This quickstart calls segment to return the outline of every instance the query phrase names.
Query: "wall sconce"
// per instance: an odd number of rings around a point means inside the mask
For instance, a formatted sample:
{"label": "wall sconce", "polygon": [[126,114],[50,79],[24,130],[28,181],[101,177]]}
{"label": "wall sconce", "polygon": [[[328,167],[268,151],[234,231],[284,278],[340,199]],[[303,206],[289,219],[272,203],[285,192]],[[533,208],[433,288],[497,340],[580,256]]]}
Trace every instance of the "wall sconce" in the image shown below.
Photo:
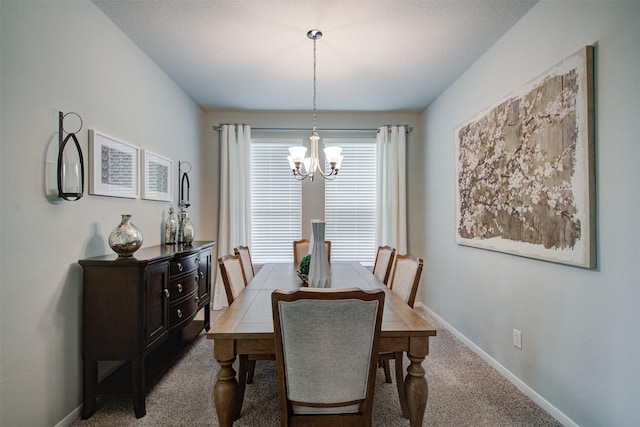
{"label": "wall sconce", "polygon": [[191,170],[191,163],[178,161],[178,166],[179,174],[178,172],[179,186],[179,206],[182,211],[190,206],[190,184],[188,174]]}
{"label": "wall sconce", "polygon": [[[75,201],[82,198],[84,189],[84,166],[83,155],[76,134],[82,127],[82,119],[77,113],[73,112],[65,114],[59,111],[59,146],[57,168],[57,178],[58,196],[63,199],[69,201]],[[69,133],[64,130],[64,120],[69,114],[77,116],[80,122],[77,131]],[[67,135],[63,140],[63,133],[67,133]],[[72,139],[74,144],[68,144]],[[75,150],[73,150],[73,145],[75,145]]]}

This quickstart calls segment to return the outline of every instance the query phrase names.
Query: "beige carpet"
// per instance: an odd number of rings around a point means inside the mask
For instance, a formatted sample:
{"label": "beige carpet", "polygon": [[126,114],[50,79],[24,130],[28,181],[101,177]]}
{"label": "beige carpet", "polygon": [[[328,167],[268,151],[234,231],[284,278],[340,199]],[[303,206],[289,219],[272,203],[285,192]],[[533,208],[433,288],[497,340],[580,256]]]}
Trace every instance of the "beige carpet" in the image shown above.
{"label": "beige carpet", "polygon": [[[429,396],[423,426],[557,426],[561,425],[421,309],[415,309],[438,329],[438,335],[430,340],[430,354],[423,363],[429,387]],[[128,399],[105,397],[98,400],[96,413],[89,420],[78,420],[73,426],[218,426],[212,397],[218,366],[213,357],[212,342],[201,335],[186,349],[177,362],[148,392],[146,403],[147,415],[139,420],[134,417],[132,402]],[[279,426],[279,413],[274,362],[258,360],[253,384],[247,386],[241,418],[234,425],[239,427],[268,426]],[[378,368],[373,415],[373,426],[409,426],[409,421],[401,417],[395,384],[385,384],[383,371]]]}

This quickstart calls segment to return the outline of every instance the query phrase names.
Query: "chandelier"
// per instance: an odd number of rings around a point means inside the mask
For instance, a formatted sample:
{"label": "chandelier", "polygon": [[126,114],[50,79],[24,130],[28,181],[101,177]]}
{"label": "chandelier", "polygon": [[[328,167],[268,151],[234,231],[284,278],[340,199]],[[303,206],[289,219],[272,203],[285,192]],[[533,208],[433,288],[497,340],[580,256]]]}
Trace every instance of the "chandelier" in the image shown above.
{"label": "chandelier", "polygon": [[[308,177],[312,182],[317,171],[326,179],[334,179],[338,173],[343,159],[341,147],[326,147],[324,150],[326,160],[332,170],[326,173],[320,165],[318,154],[318,146],[320,138],[317,131],[316,122],[316,41],[322,37],[322,32],[316,29],[312,29],[307,33],[307,37],[313,41],[314,45],[313,58],[314,56],[313,69],[313,125],[310,140],[310,157],[305,157],[307,148],[303,146],[295,146],[289,148],[289,153],[288,160],[294,176],[297,180],[303,180]],[[304,165],[304,170],[301,169]]]}

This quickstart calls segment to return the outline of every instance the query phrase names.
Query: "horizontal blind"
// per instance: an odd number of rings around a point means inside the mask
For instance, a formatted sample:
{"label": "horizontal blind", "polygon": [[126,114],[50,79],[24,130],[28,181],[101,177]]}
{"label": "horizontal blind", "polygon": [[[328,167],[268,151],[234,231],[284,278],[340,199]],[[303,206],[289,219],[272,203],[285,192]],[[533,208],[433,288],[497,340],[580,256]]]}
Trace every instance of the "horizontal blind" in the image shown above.
{"label": "horizontal blind", "polygon": [[326,239],[331,241],[331,259],[337,261],[359,261],[369,265],[373,265],[376,253],[375,240],[376,200],[376,146],[375,139],[350,138],[330,139],[326,138],[324,142],[325,146],[336,145],[341,147],[344,158],[341,168],[335,180],[325,182],[325,218],[326,224],[325,231]]}
{"label": "horizontal blind", "polygon": [[272,262],[293,262],[292,241],[300,238],[301,234],[302,209],[301,202],[301,183],[293,178],[287,159],[289,146],[300,145],[302,140],[296,139],[252,139],[251,148],[251,250],[252,261],[256,264],[262,264]]}

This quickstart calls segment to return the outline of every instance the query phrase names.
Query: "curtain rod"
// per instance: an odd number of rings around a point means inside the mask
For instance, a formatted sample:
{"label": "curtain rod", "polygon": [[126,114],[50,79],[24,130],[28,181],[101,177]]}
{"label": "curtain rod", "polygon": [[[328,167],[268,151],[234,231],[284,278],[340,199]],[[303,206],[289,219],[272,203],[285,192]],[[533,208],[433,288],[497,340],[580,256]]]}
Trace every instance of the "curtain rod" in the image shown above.
{"label": "curtain rod", "polygon": [[[380,130],[377,128],[369,128],[371,129],[363,128],[325,128],[323,129],[316,129],[320,132],[377,132]],[[251,130],[253,131],[296,132],[310,132],[311,128],[278,128],[256,127],[252,127]],[[218,125],[214,125],[212,130],[219,131],[222,129],[223,124]],[[408,125],[399,125],[401,126],[405,126],[407,134],[413,131],[412,127]],[[387,126],[393,126],[391,125],[384,125]]]}

